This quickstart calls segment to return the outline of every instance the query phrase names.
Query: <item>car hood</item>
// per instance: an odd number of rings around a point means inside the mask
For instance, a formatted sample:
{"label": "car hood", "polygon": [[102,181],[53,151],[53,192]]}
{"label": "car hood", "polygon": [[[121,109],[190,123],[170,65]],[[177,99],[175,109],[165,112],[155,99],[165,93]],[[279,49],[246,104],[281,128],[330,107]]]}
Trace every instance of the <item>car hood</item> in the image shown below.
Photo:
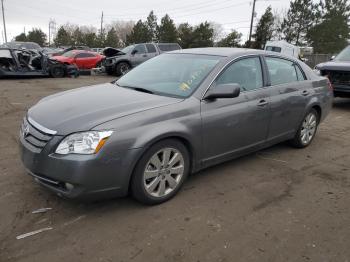
{"label": "car hood", "polygon": [[103,50],[103,55],[105,55],[107,57],[112,57],[121,55],[125,55],[125,53],[118,49],[110,47],[108,47]]}
{"label": "car hood", "polygon": [[345,61],[330,61],[328,62],[322,63],[316,66],[317,69],[322,70],[333,70],[346,71],[350,71],[350,60],[349,62]]}
{"label": "car hood", "polygon": [[58,135],[65,135],[76,132],[89,130],[96,126],[111,120],[151,109],[168,105],[182,101],[182,99],[168,97],[150,94],[120,87],[111,83],[92,86],[75,89],[49,96],[41,100],[28,111],[28,117],[44,127],[57,132]]}

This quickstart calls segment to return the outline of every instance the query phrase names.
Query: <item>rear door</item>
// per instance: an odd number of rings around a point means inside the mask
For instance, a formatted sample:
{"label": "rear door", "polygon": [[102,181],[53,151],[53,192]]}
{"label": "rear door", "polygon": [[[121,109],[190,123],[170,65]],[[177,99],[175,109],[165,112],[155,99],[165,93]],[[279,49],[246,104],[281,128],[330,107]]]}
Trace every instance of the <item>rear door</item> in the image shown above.
{"label": "rear door", "polygon": [[283,140],[284,138],[292,136],[297,130],[301,120],[305,113],[305,110],[313,91],[310,81],[306,81],[305,75],[298,63],[287,59],[271,56],[265,56],[266,66],[268,74],[271,93],[271,109],[272,113],[271,124],[270,126],[268,140]]}
{"label": "rear door", "polygon": [[242,152],[253,148],[257,148],[264,143],[267,137],[270,120],[269,93],[269,88],[265,87],[262,68],[262,60],[256,55],[251,57],[246,57],[234,62],[230,65],[219,75],[210,88],[215,88],[216,85],[221,84],[238,83],[241,87],[241,93],[238,97],[230,99],[218,99],[211,101],[202,100],[201,104],[201,108],[203,135],[203,160],[210,165],[223,158],[227,157],[231,157]]}

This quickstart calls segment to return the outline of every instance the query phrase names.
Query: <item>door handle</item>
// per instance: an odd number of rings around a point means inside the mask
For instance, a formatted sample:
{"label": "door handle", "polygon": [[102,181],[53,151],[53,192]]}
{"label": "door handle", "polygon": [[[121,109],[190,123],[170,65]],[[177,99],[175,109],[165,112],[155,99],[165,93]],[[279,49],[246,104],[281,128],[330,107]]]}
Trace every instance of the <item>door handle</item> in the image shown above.
{"label": "door handle", "polygon": [[304,90],[303,92],[302,90],[302,95],[305,96],[309,95],[309,91],[308,90]]}
{"label": "door handle", "polygon": [[267,101],[263,99],[264,100],[260,100],[257,105],[260,107],[266,106],[268,103]]}

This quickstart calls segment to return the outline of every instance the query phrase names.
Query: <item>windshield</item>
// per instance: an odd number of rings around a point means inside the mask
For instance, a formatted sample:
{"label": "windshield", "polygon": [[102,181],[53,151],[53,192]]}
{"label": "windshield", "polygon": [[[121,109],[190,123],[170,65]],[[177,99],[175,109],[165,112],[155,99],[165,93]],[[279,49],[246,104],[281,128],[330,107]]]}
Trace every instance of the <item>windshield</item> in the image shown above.
{"label": "windshield", "polygon": [[122,49],[121,51],[126,54],[127,53],[132,50],[135,46],[136,45],[131,45],[129,46],[128,46]]}
{"label": "windshield", "polygon": [[164,54],[151,59],[132,70],[117,81],[117,85],[124,87],[145,89],[153,93],[163,95],[177,97],[188,97],[194,92],[204,79],[215,66],[217,64],[221,57],[204,55],[182,54]]}
{"label": "windshield", "polygon": [[341,61],[350,61],[350,46],[349,46],[346,48],[338,54],[334,60]]}
{"label": "windshield", "polygon": [[67,57],[74,57],[75,56],[75,52],[71,51],[69,51],[63,54],[62,55],[62,56]]}

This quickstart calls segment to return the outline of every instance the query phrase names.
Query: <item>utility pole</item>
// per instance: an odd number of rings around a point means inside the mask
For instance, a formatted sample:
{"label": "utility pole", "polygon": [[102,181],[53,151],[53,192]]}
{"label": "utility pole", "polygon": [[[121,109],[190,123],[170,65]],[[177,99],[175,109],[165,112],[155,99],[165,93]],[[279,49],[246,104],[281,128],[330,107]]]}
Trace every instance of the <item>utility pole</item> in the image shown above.
{"label": "utility pole", "polygon": [[253,6],[251,20],[250,28],[249,39],[249,46],[251,43],[252,33],[253,25],[255,14],[255,9],[256,1],[258,0],[253,0]]}
{"label": "utility pole", "polygon": [[102,10],[101,21],[100,36],[101,40],[100,38],[101,42],[101,46],[102,45],[103,39],[103,12]]}
{"label": "utility pole", "polygon": [[6,26],[5,19],[4,6],[3,1],[5,0],[1,0],[2,8],[3,23],[4,33],[5,37],[5,41],[7,44],[7,37]]}
{"label": "utility pole", "polygon": [[49,41],[48,40],[49,48],[51,43],[51,38],[54,38],[54,36],[56,29],[56,23],[54,19],[50,19],[49,22],[49,35],[48,33]]}

